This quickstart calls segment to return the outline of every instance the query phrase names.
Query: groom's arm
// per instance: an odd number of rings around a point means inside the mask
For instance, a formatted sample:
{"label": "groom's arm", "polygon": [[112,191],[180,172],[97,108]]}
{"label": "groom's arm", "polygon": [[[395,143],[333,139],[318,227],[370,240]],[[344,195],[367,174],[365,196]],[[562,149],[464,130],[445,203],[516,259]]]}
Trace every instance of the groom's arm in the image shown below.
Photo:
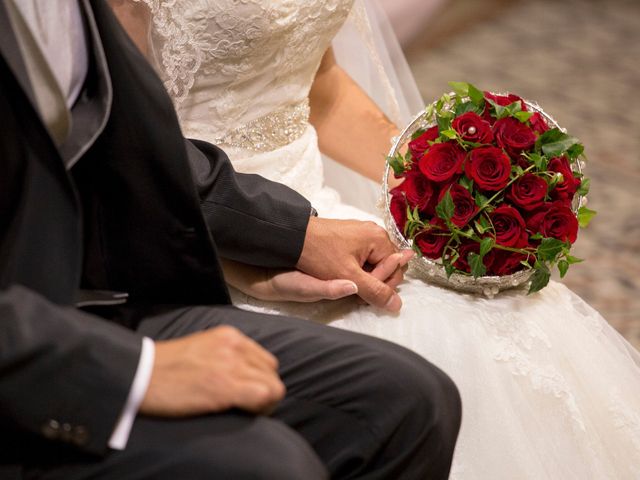
{"label": "groom's arm", "polygon": [[60,441],[95,454],[105,453],[127,400],[140,358],[142,337],[114,324],[69,307],[55,305],[36,293],[21,286],[14,286],[0,291],[0,415],[5,429],[9,423],[14,428],[53,441]]}
{"label": "groom's arm", "polygon": [[246,264],[274,268],[294,268],[300,256],[312,210],[310,202],[290,188],[257,175],[236,173],[225,153],[217,147],[202,141],[192,140],[186,142],[190,162],[200,197],[203,214],[221,256]]}

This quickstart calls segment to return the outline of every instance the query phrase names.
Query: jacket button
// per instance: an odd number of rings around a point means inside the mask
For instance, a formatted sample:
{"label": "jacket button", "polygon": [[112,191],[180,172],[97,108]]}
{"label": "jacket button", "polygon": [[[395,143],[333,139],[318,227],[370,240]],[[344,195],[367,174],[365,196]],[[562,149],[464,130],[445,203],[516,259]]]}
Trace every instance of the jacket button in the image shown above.
{"label": "jacket button", "polygon": [[58,439],[60,435],[60,426],[59,422],[53,419],[50,419],[42,425],[41,430],[42,435],[46,438],[52,440]]}
{"label": "jacket button", "polygon": [[76,426],[73,430],[72,439],[73,443],[79,446],[83,446],[87,444],[89,439],[89,435],[87,429],[83,426]]}
{"label": "jacket button", "polygon": [[71,442],[72,440],[72,426],[68,423],[62,423],[62,424],[59,431],[59,439],[65,442]]}

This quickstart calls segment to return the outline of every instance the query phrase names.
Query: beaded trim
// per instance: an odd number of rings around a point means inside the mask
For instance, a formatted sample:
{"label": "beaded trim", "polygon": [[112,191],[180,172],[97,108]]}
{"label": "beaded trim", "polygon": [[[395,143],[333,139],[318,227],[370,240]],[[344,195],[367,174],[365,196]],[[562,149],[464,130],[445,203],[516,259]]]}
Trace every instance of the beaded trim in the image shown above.
{"label": "beaded trim", "polygon": [[237,148],[259,152],[268,152],[286,146],[302,136],[309,123],[309,101],[306,99],[296,104],[286,106],[266,115],[253,120],[237,128],[227,132],[223,136],[214,138],[212,142],[217,145]]}

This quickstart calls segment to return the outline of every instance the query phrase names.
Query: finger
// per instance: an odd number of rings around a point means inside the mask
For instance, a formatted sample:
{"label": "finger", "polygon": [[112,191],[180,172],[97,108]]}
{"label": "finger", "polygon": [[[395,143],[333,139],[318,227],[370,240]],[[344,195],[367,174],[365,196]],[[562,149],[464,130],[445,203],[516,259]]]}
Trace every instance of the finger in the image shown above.
{"label": "finger", "polygon": [[402,270],[402,268],[398,268],[392,275],[385,280],[385,282],[387,285],[395,290],[402,282],[404,278],[404,274]]}
{"label": "finger", "polygon": [[353,281],[340,279],[328,280],[322,280],[311,277],[305,279],[304,284],[300,286],[298,291],[291,292],[289,300],[300,302],[313,302],[321,300],[335,300],[356,294],[358,290],[357,286]]}
{"label": "finger", "polygon": [[[404,267],[399,268],[389,277],[384,281],[387,285],[394,289],[396,289],[402,282],[404,278],[404,272],[407,266],[402,266]],[[358,305],[365,305],[368,303],[358,296],[357,301]]]}
{"label": "finger", "polygon": [[409,261],[416,254],[410,250],[404,250],[392,255],[383,261],[371,272],[374,277],[384,282],[392,288],[395,289],[402,281],[406,270],[406,266]]}
{"label": "finger", "polygon": [[400,253],[396,253],[389,256],[376,265],[370,273],[377,279],[384,282],[388,278],[398,269],[402,256]]}
{"label": "finger", "polygon": [[233,329],[228,332],[226,338],[224,339],[228,346],[234,350],[237,354],[242,356],[246,362],[261,371],[267,374],[276,374],[279,364],[275,356],[255,341],[238,330]]}
{"label": "finger", "polygon": [[355,282],[358,287],[359,296],[368,303],[382,309],[387,310],[392,312],[396,312],[400,310],[402,302],[395,290],[370,274],[360,269],[356,275]]}
{"label": "finger", "polygon": [[366,261],[371,264],[376,265],[389,256],[397,252],[398,251],[389,238],[385,230],[374,224],[375,229],[372,228],[367,237],[372,243]]}
{"label": "finger", "polygon": [[279,401],[283,399],[286,392],[284,384],[278,379],[277,381],[252,380],[244,380],[238,381],[234,387],[235,393],[233,401],[232,399],[233,404],[239,408],[258,414],[264,414],[273,410]]}
{"label": "finger", "polygon": [[379,280],[385,281],[390,277],[399,269],[403,268],[415,254],[410,250],[403,250],[403,251],[390,255],[378,264],[371,272],[372,275]]}
{"label": "finger", "polygon": [[324,281],[318,280],[321,284],[319,292],[319,299],[326,299],[335,300],[352,295],[357,294],[358,288],[354,282],[349,280],[332,280]]}

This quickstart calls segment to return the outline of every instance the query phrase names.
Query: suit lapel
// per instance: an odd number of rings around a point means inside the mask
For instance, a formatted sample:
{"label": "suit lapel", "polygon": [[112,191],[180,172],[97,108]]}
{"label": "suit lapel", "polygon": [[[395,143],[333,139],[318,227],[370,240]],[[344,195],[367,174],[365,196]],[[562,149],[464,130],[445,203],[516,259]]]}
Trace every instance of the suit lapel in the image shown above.
{"label": "suit lapel", "polygon": [[109,118],[113,97],[113,92],[109,70],[93,10],[88,1],[84,0],[79,3],[82,10],[85,27],[87,47],[87,52],[89,56],[89,67],[83,88],[83,90],[72,109],[72,129],[67,139],[60,147],[60,152],[69,170],[95,142],[98,136],[102,133]]}
{"label": "suit lapel", "polygon": [[4,0],[0,0],[0,52],[4,58],[12,72],[28,98],[35,111],[37,111],[37,105],[32,87],[21,53],[17,40],[14,35]]}

